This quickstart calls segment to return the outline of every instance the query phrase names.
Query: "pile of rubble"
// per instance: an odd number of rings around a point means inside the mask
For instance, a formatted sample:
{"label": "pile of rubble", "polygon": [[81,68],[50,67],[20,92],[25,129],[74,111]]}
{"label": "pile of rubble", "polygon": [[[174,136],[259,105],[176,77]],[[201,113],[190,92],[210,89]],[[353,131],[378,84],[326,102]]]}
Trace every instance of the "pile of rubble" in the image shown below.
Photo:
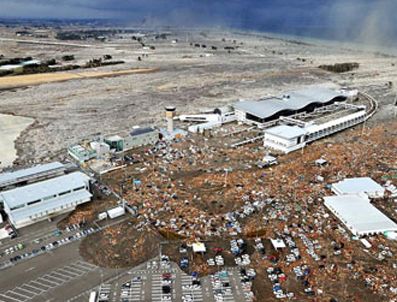
{"label": "pile of rubble", "polygon": [[[328,283],[338,273],[341,284],[355,281],[364,296],[374,293],[392,298],[397,296],[395,292],[397,285],[391,266],[383,263],[397,252],[397,246],[393,241],[383,245],[390,248],[376,251],[383,239],[379,236],[369,238],[373,247],[367,250],[347,232],[337,219],[324,207],[322,198],[330,193],[329,184],[347,177],[369,176],[383,184],[390,190],[385,204],[391,199],[395,186],[397,136],[389,129],[397,129],[395,122],[388,128],[382,126],[361,130],[353,130],[342,133],[344,144],[330,138],[310,146],[303,153],[297,152],[279,158],[280,165],[265,169],[258,169],[255,165],[262,152],[252,152],[253,146],[246,146],[235,151],[211,144],[210,139],[202,141],[189,139],[168,145],[163,142],[142,156],[143,164],[134,176],[140,183],[125,191],[124,198],[139,209],[138,225],[150,225],[165,234],[167,239],[180,238],[188,241],[221,237],[231,237],[231,252],[237,252],[240,243],[232,237],[280,238],[286,242],[287,248],[285,252],[265,252],[260,240],[254,244],[259,257],[237,255],[236,265],[254,267],[259,270],[274,263],[286,274],[294,274],[299,281],[298,292],[294,292],[295,296],[316,294],[325,298],[346,297],[347,293],[330,291]],[[379,261],[374,272],[364,273],[364,262]],[[326,159],[325,165],[315,164],[319,158]],[[221,258],[214,259],[214,263],[222,263]],[[388,204],[391,212],[394,204]],[[390,276],[386,281],[382,276]],[[384,178],[389,177],[386,184]],[[280,293],[278,287],[275,292]]]}

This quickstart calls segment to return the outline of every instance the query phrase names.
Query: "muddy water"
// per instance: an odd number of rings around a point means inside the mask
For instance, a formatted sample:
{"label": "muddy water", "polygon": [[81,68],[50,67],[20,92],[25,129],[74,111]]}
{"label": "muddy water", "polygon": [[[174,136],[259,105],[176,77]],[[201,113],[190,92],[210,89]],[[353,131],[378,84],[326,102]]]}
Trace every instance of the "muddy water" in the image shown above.
{"label": "muddy water", "polygon": [[23,130],[25,129],[34,122],[34,119],[25,117],[15,116],[3,114],[0,114],[0,169],[11,166],[13,162],[17,157],[15,145],[15,141]]}

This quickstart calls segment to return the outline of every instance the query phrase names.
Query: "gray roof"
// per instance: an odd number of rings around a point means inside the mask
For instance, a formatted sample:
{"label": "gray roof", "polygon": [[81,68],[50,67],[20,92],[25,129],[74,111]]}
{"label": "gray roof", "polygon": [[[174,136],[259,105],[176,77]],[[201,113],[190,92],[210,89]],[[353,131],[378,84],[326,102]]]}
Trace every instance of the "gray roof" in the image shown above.
{"label": "gray roof", "polygon": [[92,196],[92,194],[85,190],[80,190],[82,191],[77,191],[67,195],[59,197],[59,198],[40,203],[27,207],[22,208],[12,212],[8,214],[11,217],[12,221],[17,222],[21,220],[28,219],[30,216],[47,211],[51,212],[51,211],[64,205],[70,205],[70,203],[77,201],[90,199]]}
{"label": "gray roof", "polygon": [[136,136],[148,133],[150,133],[156,131],[152,128],[150,127],[146,127],[144,128],[139,128],[133,129],[130,133],[131,136]]}
{"label": "gray roof", "polygon": [[31,177],[32,177],[38,174],[42,174],[53,170],[64,169],[65,169],[63,164],[59,162],[53,162],[51,163],[39,165],[29,168],[12,172],[8,172],[6,173],[0,174],[0,187],[4,185],[8,185],[10,183],[15,183],[21,180],[21,179],[25,179]]}
{"label": "gray roof", "polygon": [[280,125],[275,127],[269,128],[265,130],[265,133],[271,134],[282,138],[288,139],[292,139],[306,134],[306,132],[304,129],[297,126]]}
{"label": "gray roof", "polygon": [[368,199],[360,197],[357,195],[343,195],[341,196],[324,197],[325,203],[324,203],[327,207],[336,212],[338,217],[348,226],[353,228],[358,233],[378,232],[391,231],[397,231],[397,224],[386,216],[370,203]]}
{"label": "gray roof", "polygon": [[372,179],[368,177],[361,177],[357,178],[347,178],[343,180],[333,184],[332,185],[334,188],[343,194],[350,194],[365,193],[384,192],[385,189],[380,185]]}
{"label": "gray roof", "polygon": [[324,87],[309,87],[304,89],[287,93],[284,95],[288,97],[279,98],[275,97],[261,99],[257,101],[251,100],[247,100],[238,102],[233,105],[235,109],[247,112],[260,118],[266,118],[271,116],[280,111],[287,110],[292,110],[292,111],[301,109],[313,103],[326,103],[337,97],[345,97],[345,95],[341,92]]}
{"label": "gray roof", "polygon": [[88,176],[80,172],[76,172],[61,176],[44,181],[28,185],[10,190],[6,191],[0,193],[0,198],[11,208],[20,205],[25,204],[28,202],[37,200],[53,195],[73,189],[84,185],[89,180]]}

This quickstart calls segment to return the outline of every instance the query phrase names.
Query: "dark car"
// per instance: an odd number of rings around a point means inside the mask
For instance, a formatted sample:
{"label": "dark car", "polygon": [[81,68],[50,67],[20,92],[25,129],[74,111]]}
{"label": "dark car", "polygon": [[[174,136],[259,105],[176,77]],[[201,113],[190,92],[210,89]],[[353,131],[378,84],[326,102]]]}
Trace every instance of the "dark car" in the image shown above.
{"label": "dark car", "polygon": [[162,286],[162,291],[164,294],[168,294],[171,293],[171,287],[167,285],[163,285],[165,286]]}
{"label": "dark car", "polygon": [[125,288],[130,288],[131,287],[131,283],[129,282],[122,284],[122,286],[120,287]]}

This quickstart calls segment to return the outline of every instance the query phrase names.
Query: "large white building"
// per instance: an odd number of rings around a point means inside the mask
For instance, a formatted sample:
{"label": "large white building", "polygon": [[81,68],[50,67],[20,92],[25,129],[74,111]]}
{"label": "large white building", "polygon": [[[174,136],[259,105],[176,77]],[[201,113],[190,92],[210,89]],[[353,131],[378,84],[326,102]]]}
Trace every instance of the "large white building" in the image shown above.
{"label": "large white building", "polygon": [[360,236],[381,234],[392,231],[397,231],[397,224],[395,223],[370,203],[369,198],[364,194],[360,195],[354,194],[349,195],[342,195],[338,196],[324,197],[324,204],[349,230],[354,235]]}
{"label": "large white building", "polygon": [[201,133],[206,130],[208,130],[219,127],[227,123],[230,123],[236,121],[236,117],[235,112],[232,106],[225,106],[217,108],[211,113],[191,115],[182,115],[178,117],[181,121],[185,122],[189,122],[198,123],[193,125],[189,126],[188,131],[194,133]]}
{"label": "large white building", "polygon": [[89,177],[81,172],[76,172],[65,175],[6,191],[0,193],[0,203],[3,203],[5,211],[10,221],[17,229],[57,215],[74,210],[77,205],[90,201],[92,196],[89,190]]}
{"label": "large white building", "polygon": [[318,108],[330,105],[336,102],[342,102],[352,96],[349,92],[339,91],[324,87],[315,87],[311,86],[301,90],[289,92],[279,97],[273,97],[263,98],[259,100],[243,100],[238,102],[233,105],[235,112],[238,121],[245,123],[261,125],[267,122],[275,120],[282,116],[290,116],[298,113],[307,112],[311,112]]}
{"label": "large white building", "polygon": [[370,198],[383,198],[385,193],[385,189],[379,184],[372,179],[368,177],[362,177],[358,178],[347,178],[331,185],[331,189],[336,195],[359,194],[366,194]]}
{"label": "large white building", "polygon": [[353,113],[333,119],[332,118],[328,121],[324,122],[318,122],[314,121],[306,123],[301,123],[297,120],[297,125],[292,126],[288,125],[277,126],[270,128],[264,130],[264,146],[284,153],[288,153],[304,147],[306,144],[357,125],[365,121],[367,117],[367,113],[364,107],[356,106],[350,106],[358,111]]}
{"label": "large white building", "polygon": [[265,130],[264,143],[266,147],[280,151],[284,153],[288,153],[304,147],[306,144],[305,139],[306,131],[300,127],[296,126],[278,125],[280,126],[273,127]]}
{"label": "large white building", "polygon": [[8,172],[0,174],[0,190],[8,189],[13,187],[20,186],[50,178],[57,176],[63,175],[66,169],[65,165],[59,162],[53,162],[51,163],[43,164],[32,167],[11,172]]}

